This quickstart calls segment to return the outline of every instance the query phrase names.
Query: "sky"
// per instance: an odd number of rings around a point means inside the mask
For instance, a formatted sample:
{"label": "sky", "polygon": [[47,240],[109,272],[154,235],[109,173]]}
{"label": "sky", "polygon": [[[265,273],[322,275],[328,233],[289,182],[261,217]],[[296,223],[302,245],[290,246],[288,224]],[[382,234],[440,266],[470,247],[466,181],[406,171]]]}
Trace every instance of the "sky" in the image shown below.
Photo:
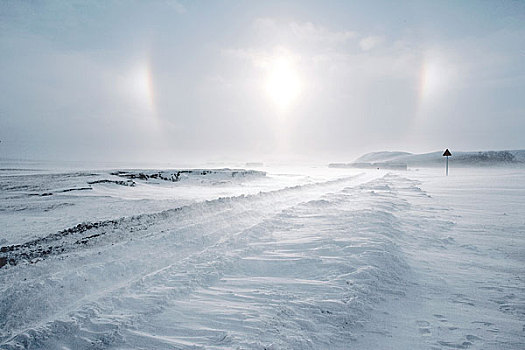
{"label": "sky", "polygon": [[94,161],[154,161],[158,162],[239,160],[254,161],[276,158],[318,159],[324,161],[349,161],[368,151],[394,150],[420,153],[445,149],[458,150],[525,149],[525,1],[189,1],[179,0],[123,1],[24,1],[0,0],[0,158]]}

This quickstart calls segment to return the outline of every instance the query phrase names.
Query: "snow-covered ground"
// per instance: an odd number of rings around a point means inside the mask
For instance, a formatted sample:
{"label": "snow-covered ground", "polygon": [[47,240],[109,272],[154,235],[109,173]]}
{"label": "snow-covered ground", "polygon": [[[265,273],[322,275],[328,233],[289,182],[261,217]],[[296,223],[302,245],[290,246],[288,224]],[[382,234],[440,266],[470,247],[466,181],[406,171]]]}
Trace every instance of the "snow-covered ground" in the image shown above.
{"label": "snow-covered ground", "polygon": [[0,176],[0,336],[0,349],[452,349],[525,349],[525,170],[515,169],[452,169],[448,178],[438,169],[395,171],[319,168],[264,167],[255,172],[223,169],[218,173],[195,173],[186,181],[173,181],[176,170],[162,171],[162,176],[150,177],[159,171],[124,170],[140,176],[124,176],[114,170],[82,171],[3,170]]}

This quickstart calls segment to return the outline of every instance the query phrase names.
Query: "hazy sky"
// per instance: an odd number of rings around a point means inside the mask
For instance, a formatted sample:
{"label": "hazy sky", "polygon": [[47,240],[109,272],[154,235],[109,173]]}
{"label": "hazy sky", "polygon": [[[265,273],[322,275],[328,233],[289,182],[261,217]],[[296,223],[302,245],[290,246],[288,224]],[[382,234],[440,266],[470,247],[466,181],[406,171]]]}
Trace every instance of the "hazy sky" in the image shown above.
{"label": "hazy sky", "polygon": [[385,149],[422,152],[444,149],[464,150],[525,148],[525,1],[167,1],[1,1],[0,8],[0,158],[131,161],[242,159],[250,161],[288,155],[347,161],[365,152]]}

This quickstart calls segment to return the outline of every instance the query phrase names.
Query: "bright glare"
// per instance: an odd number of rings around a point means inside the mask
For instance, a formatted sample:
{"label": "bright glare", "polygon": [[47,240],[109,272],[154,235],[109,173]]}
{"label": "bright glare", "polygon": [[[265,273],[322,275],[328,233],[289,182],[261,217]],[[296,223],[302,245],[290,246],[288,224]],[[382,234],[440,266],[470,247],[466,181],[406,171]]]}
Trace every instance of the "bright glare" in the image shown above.
{"label": "bright glare", "polygon": [[450,63],[442,57],[430,57],[426,59],[423,65],[421,73],[421,84],[420,88],[422,98],[428,100],[434,100],[444,94],[453,87],[456,82],[458,73],[454,65]]}
{"label": "bright glare", "polygon": [[434,63],[428,63],[423,67],[422,80],[422,93],[424,97],[429,97],[436,94],[443,88],[446,82],[444,78],[443,73],[438,65]]}
{"label": "bright glare", "polygon": [[289,56],[281,56],[273,59],[270,64],[269,71],[266,82],[266,91],[269,96],[277,106],[282,109],[285,109],[292,105],[300,94],[301,90],[301,82],[293,61]]}
{"label": "bright glare", "polygon": [[132,92],[132,98],[140,105],[147,110],[151,110],[153,107],[153,89],[151,75],[150,70],[148,65],[145,64],[138,67],[136,67],[131,76],[129,81]]}

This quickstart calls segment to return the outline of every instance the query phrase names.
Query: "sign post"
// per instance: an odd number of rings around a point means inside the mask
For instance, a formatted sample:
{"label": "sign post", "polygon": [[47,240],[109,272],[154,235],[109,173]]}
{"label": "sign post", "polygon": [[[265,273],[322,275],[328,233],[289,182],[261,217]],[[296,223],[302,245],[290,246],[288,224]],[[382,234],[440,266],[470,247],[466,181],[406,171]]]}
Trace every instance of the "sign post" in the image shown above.
{"label": "sign post", "polygon": [[448,176],[448,160],[449,156],[451,156],[452,155],[450,151],[447,148],[443,154],[446,158],[446,176]]}

